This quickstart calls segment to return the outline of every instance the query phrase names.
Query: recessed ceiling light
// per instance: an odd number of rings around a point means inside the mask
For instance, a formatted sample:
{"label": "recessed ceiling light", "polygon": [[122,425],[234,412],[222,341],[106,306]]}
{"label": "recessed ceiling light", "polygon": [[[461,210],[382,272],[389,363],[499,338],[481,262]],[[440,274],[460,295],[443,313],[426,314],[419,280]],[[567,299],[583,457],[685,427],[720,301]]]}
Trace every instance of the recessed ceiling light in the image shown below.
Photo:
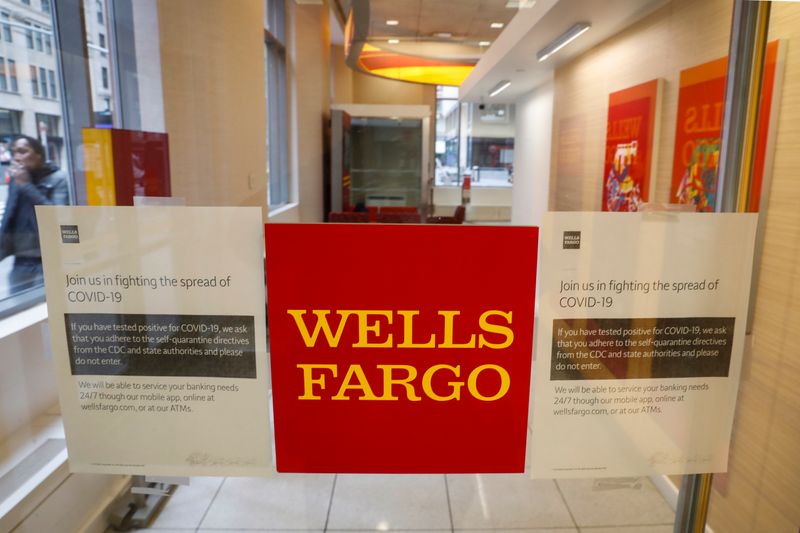
{"label": "recessed ceiling light", "polygon": [[491,89],[489,93],[489,97],[493,97],[497,95],[503,91],[511,85],[511,80],[502,80]]}
{"label": "recessed ceiling light", "polygon": [[504,27],[504,23],[498,22],[494,22],[490,24],[490,27],[494,29],[500,29]]}
{"label": "recessed ceiling light", "polygon": [[558,51],[590,29],[591,25],[585,22],[583,23],[576,23],[561,35],[537,52],[537,57],[540,62],[544,61]]}
{"label": "recessed ceiling light", "polygon": [[492,43],[489,41],[480,41],[479,44],[479,46],[483,47],[488,46]]}
{"label": "recessed ceiling light", "polygon": [[452,38],[453,34],[450,32],[437,32],[433,34],[433,36],[438,38],[447,39]]}
{"label": "recessed ceiling light", "polygon": [[399,25],[399,21],[398,20],[390,19],[391,20],[386,20],[386,25],[389,26],[395,26]]}
{"label": "recessed ceiling light", "polygon": [[386,42],[388,42],[388,44],[399,44],[400,42],[400,40],[398,39],[390,39]]}

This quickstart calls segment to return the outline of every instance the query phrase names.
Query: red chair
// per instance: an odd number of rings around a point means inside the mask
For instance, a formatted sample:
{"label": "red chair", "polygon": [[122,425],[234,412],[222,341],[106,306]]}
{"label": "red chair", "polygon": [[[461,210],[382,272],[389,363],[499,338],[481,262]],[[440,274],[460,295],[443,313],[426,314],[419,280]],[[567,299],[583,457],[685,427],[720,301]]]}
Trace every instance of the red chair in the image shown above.
{"label": "red chair", "polygon": [[455,211],[453,216],[438,216],[428,217],[425,222],[428,224],[461,224],[464,222],[465,214],[465,206],[458,206]]}
{"label": "red chair", "polygon": [[382,209],[378,215],[377,222],[380,223],[420,223],[421,218],[418,212],[406,212],[384,213]]}
{"label": "red chair", "polygon": [[369,217],[369,213],[365,212],[330,212],[329,214],[328,221],[334,223],[366,223],[370,222]]}

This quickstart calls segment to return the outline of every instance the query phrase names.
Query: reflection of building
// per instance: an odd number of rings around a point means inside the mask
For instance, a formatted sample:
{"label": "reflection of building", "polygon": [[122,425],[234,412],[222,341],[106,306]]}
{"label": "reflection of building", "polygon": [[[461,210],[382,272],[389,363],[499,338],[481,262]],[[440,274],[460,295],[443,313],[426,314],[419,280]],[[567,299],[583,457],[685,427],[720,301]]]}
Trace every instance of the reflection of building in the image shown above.
{"label": "reflection of building", "polygon": [[[46,145],[49,159],[59,166],[64,166],[64,131],[59,79],[58,53],[53,32],[53,22],[51,10],[52,0],[0,0],[0,163],[6,163],[8,142],[16,135],[23,134],[38,138]],[[111,65],[108,51],[109,39],[107,6],[104,0],[84,0],[84,16],[92,91],[92,105],[95,125],[111,127],[113,111]]]}
{"label": "reflection of building", "polygon": [[109,51],[111,35],[109,31],[107,6],[105,0],[83,0],[86,39],[92,90],[92,108],[94,115],[94,122],[96,127],[112,127],[114,106],[112,95],[111,61]]}
{"label": "reflection of building", "polygon": [[60,165],[64,156],[63,125],[57,72],[57,59],[50,0],[0,0],[0,140],[5,146],[0,146],[4,153],[10,139],[15,135],[23,134],[38,138],[46,145],[49,159]]}

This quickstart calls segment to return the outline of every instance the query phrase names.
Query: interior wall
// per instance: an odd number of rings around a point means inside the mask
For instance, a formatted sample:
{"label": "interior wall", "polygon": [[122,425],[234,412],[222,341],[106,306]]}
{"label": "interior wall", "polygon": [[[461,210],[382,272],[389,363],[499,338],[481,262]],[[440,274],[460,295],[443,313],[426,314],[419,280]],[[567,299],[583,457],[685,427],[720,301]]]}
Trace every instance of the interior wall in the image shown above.
{"label": "interior wall", "polygon": [[300,5],[287,1],[288,13],[287,29],[288,33],[287,67],[289,80],[290,124],[290,156],[292,180],[296,188],[294,202],[298,203],[296,221],[307,223],[323,222],[323,129],[330,112],[331,58],[328,5]]}
{"label": "interior wall", "polygon": [[261,206],[266,218],[266,141],[264,73],[263,0],[239,0],[234,4],[224,0],[157,0],[165,126],[169,136],[172,191],[174,196],[185,197],[188,205]]}
{"label": "interior wall", "polygon": [[554,93],[552,80],[540,86],[535,90],[518,99],[516,103],[516,127],[514,161],[514,181],[512,187],[512,200],[511,221],[512,225],[524,225],[541,226],[542,218],[548,207],[549,174],[552,131],[553,101]]}
{"label": "interior wall", "polygon": [[[798,128],[800,109],[800,4],[775,2],[772,7],[770,37],[790,40],[777,129],[773,179],[766,212],[764,252],[757,260],[760,268],[754,325],[745,356],[732,440],[728,474],[715,476],[708,524],[717,532],[796,532],[800,521],[800,424],[800,362],[795,352],[800,340],[800,250],[800,157]],[[727,0],[676,0],[556,71],[550,208],[557,210],[600,210],[601,201],[603,158],[608,93],[659,77],[665,79],[658,160],[653,200],[668,202],[676,119],[679,70],[727,55],[732,3]]]}
{"label": "interior wall", "polygon": [[655,149],[658,159],[651,201],[668,202],[669,195],[680,70],[724,56],[728,53],[732,3],[728,0],[675,0],[566,65],[557,69],[555,79],[555,107],[551,183],[552,198],[551,207],[557,210],[601,210],[608,94],[658,77],[665,80],[661,112],[660,145]]}
{"label": "interior wall", "polygon": [[331,102],[337,104],[348,104],[353,103],[353,80],[354,72],[345,64],[344,47],[340,45],[332,45],[331,50]]}
{"label": "interior wall", "polygon": [[397,81],[353,71],[353,103],[364,104],[409,105],[427,105],[435,109],[435,86]]}

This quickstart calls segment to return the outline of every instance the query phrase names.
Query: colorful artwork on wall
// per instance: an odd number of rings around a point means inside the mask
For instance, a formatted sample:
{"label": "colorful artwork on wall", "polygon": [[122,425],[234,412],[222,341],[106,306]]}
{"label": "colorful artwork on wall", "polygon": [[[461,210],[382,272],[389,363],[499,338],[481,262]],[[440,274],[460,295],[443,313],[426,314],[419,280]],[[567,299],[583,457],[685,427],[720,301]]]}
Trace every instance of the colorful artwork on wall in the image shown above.
{"label": "colorful artwork on wall", "polygon": [[[717,198],[717,187],[727,68],[727,56],[719,59],[681,71],[670,199],[672,203],[694,204],[698,211],[714,211]],[[770,154],[770,130],[774,129],[775,121],[772,117],[776,111],[780,86],[778,72],[780,41],[772,41],[767,48],[758,123],[750,192],[746,207],[746,211],[755,212],[759,210],[763,182],[766,172],[771,166],[768,162]]]}
{"label": "colorful artwork on wall", "polygon": [[658,79],[609,94],[609,100],[604,171],[604,179],[602,211],[637,211],[642,203],[647,202],[650,194],[650,183],[655,167],[655,140],[658,130],[661,88],[662,82]]}

